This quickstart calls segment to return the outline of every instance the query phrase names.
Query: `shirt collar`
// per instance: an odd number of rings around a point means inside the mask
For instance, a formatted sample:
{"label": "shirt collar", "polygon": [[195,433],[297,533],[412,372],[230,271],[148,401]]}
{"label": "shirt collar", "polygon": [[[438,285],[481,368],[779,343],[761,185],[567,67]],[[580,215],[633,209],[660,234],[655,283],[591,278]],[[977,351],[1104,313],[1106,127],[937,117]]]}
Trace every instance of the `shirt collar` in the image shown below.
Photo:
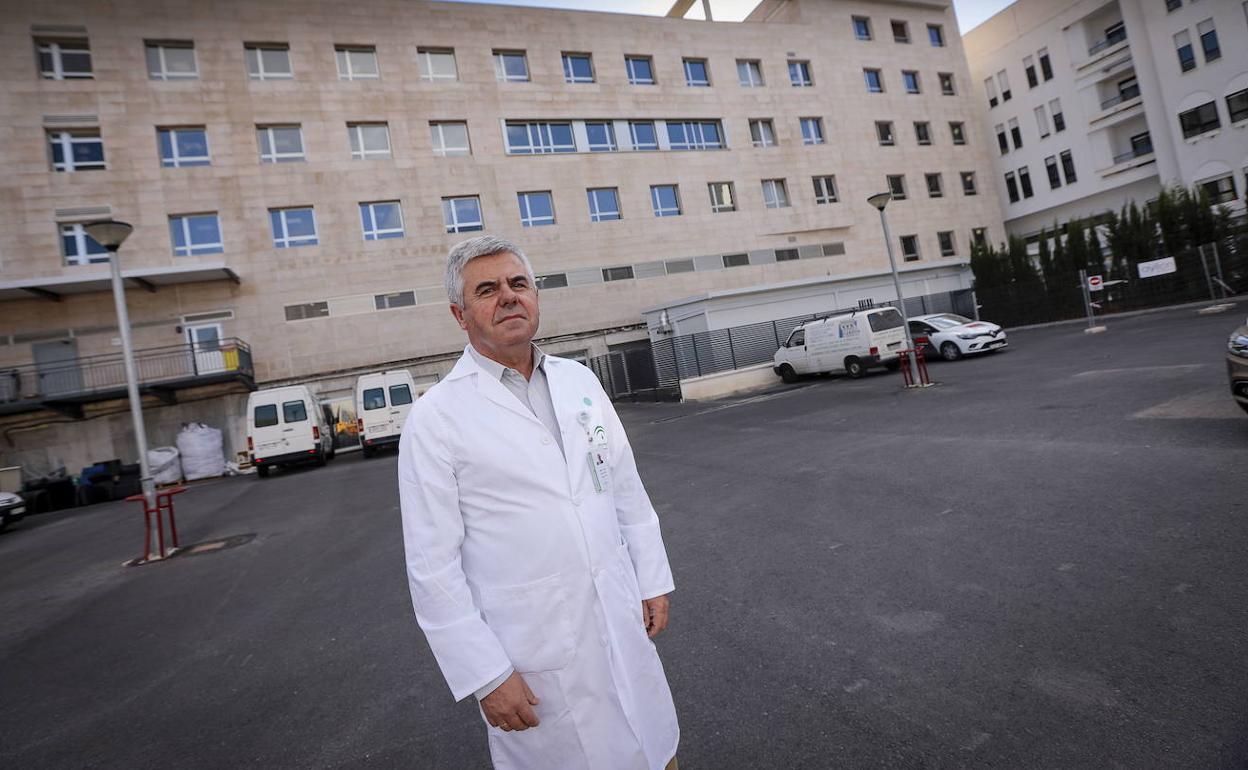
{"label": "shirt collar", "polygon": [[[500,382],[507,371],[515,372],[520,377],[519,372],[487,357],[478,351],[470,343],[467,348],[477,365],[494,378]],[[531,343],[534,359],[534,371],[541,370],[545,375],[544,366],[546,355],[536,344]]]}

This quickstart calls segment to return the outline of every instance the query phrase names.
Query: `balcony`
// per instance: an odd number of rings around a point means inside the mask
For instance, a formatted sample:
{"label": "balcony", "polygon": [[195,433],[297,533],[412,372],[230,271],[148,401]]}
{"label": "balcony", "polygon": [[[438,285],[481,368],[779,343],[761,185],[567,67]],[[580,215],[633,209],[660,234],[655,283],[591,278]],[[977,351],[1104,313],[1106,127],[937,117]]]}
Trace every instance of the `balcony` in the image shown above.
{"label": "balcony", "polygon": [[1124,25],[1123,27],[1120,21],[1118,26],[1107,30],[1106,36],[1090,45],[1088,51],[1089,57],[1093,57],[1097,54],[1127,39],[1127,34]]}
{"label": "balcony", "polygon": [[[127,397],[124,359],[119,352],[48,364],[28,364],[0,370],[0,415],[47,409],[80,418],[85,404]],[[151,395],[168,404],[176,403],[178,390],[209,385],[235,383],[249,390],[255,390],[254,369],[250,347],[239,338],[224,338],[212,344],[189,343],[135,351],[135,366],[141,395]]]}
{"label": "balcony", "polygon": [[1120,90],[1117,94],[1101,102],[1100,105],[1102,111],[1108,110],[1129,100],[1140,96],[1140,89],[1138,85],[1134,84]]}
{"label": "balcony", "polygon": [[1126,163],[1132,160],[1153,154],[1154,150],[1151,144],[1151,138],[1147,138],[1143,142],[1126,152],[1113,156],[1113,165]]}

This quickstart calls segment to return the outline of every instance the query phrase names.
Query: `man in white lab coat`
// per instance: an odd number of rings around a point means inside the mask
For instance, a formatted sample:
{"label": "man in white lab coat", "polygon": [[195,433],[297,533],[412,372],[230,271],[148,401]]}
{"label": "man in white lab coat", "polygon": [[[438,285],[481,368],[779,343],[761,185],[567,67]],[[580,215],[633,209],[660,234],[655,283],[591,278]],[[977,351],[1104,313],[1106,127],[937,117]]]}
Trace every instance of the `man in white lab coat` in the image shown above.
{"label": "man in white lab coat", "polygon": [[478,697],[495,767],[504,770],[660,770],[674,767],[679,732],[671,693],[652,638],[666,627],[673,581],[656,515],[639,477],[623,427],[594,374],[577,362],[546,355],[531,342],[539,325],[538,297],[532,268],[520,248],[500,238],[481,236],[456,245],[447,259],[446,286],[452,312],[471,343],[450,373],[414,403],[402,433],[398,472],[408,579],[416,615],[455,699]]}

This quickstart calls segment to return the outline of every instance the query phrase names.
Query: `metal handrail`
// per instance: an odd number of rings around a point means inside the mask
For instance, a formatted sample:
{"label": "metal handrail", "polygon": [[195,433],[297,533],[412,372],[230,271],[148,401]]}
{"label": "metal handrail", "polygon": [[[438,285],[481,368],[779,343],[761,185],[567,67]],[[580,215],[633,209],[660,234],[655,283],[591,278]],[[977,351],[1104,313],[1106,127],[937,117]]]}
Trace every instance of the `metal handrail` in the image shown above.
{"label": "metal handrail", "polygon": [[1101,109],[1104,110],[1134,98],[1140,96],[1140,90],[1138,85],[1133,85],[1122,90],[1116,95],[1101,103]]}
{"label": "metal handrail", "polygon": [[1129,160],[1147,155],[1153,154],[1154,150],[1150,142],[1147,146],[1138,147],[1124,153],[1114,156],[1113,161],[1115,165]]}
{"label": "metal handrail", "polygon": [[1101,51],[1127,39],[1125,28],[1123,28],[1095,43],[1089,49],[1089,57]]}

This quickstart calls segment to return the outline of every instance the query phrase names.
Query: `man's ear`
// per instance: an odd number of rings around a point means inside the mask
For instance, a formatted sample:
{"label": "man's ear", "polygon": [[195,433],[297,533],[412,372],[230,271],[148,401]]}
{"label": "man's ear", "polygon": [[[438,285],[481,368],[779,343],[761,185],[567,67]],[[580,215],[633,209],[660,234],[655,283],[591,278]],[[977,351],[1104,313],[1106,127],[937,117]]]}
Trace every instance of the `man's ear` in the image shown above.
{"label": "man's ear", "polygon": [[466,331],[467,327],[464,317],[463,309],[459,306],[455,304],[449,305],[450,311],[454,318],[455,318],[461,329]]}

